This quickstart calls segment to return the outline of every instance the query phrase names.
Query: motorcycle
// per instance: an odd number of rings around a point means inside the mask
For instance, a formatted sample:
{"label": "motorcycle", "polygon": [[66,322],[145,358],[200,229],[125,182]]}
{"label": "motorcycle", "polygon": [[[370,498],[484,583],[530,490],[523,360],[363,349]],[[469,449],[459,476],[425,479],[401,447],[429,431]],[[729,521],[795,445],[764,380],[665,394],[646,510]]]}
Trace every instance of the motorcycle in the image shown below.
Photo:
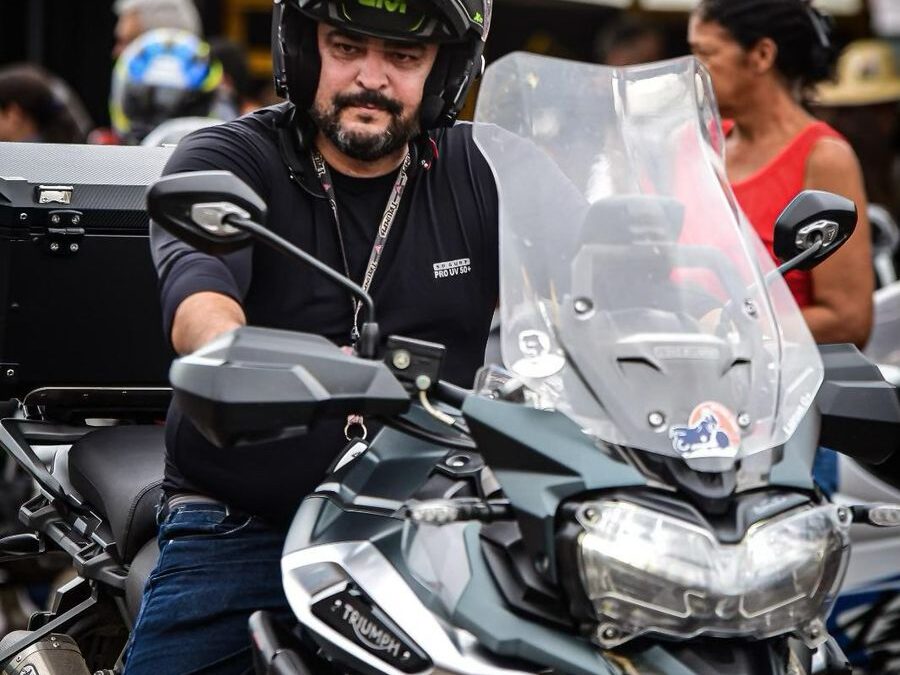
{"label": "motorcycle", "polygon": [[[490,66],[481,89],[474,138],[493,169],[500,198],[502,350],[505,369],[486,367],[470,392],[440,381],[442,346],[392,335],[381,350],[374,304],[362,289],[265,228],[265,204],[225,171],[192,173],[161,178],[147,196],[154,221],[202,250],[221,254],[256,240],[302,260],[357,295],[366,315],[355,356],[319,336],[242,327],[174,363],[170,375],[175,398],[198,429],[220,447],[301,434],[320,418],[360,414],[385,424],[371,444],[357,439],[338,456],[327,479],[302,503],[286,541],[282,563],[284,588],[298,625],[286,627],[262,611],[249,620],[257,672],[468,673],[842,673],[850,670],[824,623],[846,571],[851,524],[900,525],[900,506],[831,504],[811,482],[812,459],[819,442],[871,464],[887,461],[897,449],[900,411],[896,390],[850,345],[816,348],[780,273],[822,261],[848,239],[856,222],[853,204],[827,193],[802,193],[779,219],[775,246],[783,266],[766,265],[726,185],[721,136],[707,73],[692,58],[619,70],[516,53]],[[0,642],[0,663],[16,674],[34,657],[59,657],[47,644],[82,646],[79,624],[105,625],[99,606],[126,616],[153,551],[145,498],[153,494],[152,437],[118,455],[114,468],[104,462],[126,445],[106,430],[79,438],[50,471],[43,470],[18,422],[0,421],[0,444],[35,476],[41,493],[21,510],[33,537],[0,543],[8,555],[28,555],[54,544],[71,553],[82,576],[29,632]],[[89,672],[55,664],[38,672]]]}

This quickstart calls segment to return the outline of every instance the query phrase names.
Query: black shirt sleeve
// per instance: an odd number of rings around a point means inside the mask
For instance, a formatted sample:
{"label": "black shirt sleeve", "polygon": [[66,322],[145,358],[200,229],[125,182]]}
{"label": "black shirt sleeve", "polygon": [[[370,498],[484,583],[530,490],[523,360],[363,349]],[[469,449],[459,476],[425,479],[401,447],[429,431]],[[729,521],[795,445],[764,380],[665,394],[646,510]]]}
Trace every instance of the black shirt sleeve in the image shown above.
{"label": "black shirt sleeve", "polygon": [[[235,253],[219,257],[202,253],[168,233],[155,223],[150,224],[150,245],[160,284],[160,295],[165,335],[170,341],[174,315],[181,302],[191,295],[200,292],[217,292],[242,303],[249,287],[252,269],[252,250],[250,246]],[[267,201],[266,160],[260,155],[267,150],[258,135],[247,135],[239,125],[228,124],[201,129],[181,141],[163,171],[163,175],[199,170],[227,170],[232,172]]]}

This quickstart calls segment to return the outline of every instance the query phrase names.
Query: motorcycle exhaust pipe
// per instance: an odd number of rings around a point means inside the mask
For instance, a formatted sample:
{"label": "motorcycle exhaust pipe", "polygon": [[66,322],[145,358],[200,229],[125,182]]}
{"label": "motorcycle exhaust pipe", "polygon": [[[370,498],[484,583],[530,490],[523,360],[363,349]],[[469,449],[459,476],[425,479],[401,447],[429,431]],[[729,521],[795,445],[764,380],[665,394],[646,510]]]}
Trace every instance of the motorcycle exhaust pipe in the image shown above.
{"label": "motorcycle exhaust pipe", "polygon": [[[61,634],[51,634],[43,639],[22,650],[2,665],[2,675],[91,675],[78,646],[71,637]],[[0,651],[27,636],[28,631],[16,631],[9,634],[0,641]]]}

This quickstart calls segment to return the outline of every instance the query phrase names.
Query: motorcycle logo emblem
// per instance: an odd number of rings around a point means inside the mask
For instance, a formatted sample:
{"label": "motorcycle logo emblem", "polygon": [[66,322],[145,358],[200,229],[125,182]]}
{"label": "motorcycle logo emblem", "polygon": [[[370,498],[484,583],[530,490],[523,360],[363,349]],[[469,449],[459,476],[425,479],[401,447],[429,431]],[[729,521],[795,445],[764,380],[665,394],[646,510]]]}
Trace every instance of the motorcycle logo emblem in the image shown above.
{"label": "motorcycle logo emblem", "polygon": [[669,434],[674,449],[685,457],[731,455],[735,454],[740,443],[740,433],[734,414],[720,403],[709,401],[696,406],[692,412],[687,425],[670,427]]}

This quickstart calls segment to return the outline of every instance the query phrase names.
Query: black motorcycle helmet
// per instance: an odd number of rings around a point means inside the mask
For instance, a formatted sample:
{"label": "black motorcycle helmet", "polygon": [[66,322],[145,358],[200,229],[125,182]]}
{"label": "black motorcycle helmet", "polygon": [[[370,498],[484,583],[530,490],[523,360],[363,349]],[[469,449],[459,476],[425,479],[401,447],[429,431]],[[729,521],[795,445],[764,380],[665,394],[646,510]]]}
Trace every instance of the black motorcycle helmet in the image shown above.
{"label": "black motorcycle helmet", "polygon": [[274,0],[272,43],[275,86],[277,94],[290,100],[298,110],[305,112],[312,106],[318,85],[321,65],[316,36],[316,24],[322,21],[365,35],[391,40],[440,43],[437,58],[424,87],[419,126],[424,131],[453,124],[464,102],[469,88],[483,68],[483,49],[489,30],[492,0]]}

